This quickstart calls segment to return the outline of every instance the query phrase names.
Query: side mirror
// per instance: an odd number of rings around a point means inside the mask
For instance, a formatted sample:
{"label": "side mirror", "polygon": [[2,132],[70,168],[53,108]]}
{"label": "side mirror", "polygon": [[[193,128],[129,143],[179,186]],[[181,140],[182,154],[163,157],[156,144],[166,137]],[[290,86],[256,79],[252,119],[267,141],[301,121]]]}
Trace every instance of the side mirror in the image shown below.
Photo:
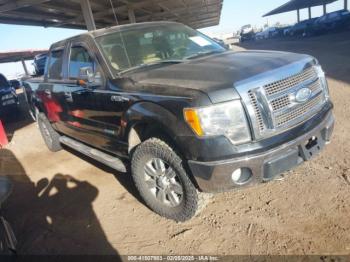
{"label": "side mirror", "polygon": [[84,81],[88,83],[92,83],[95,82],[95,78],[93,68],[91,67],[81,67],[79,71],[79,81]]}

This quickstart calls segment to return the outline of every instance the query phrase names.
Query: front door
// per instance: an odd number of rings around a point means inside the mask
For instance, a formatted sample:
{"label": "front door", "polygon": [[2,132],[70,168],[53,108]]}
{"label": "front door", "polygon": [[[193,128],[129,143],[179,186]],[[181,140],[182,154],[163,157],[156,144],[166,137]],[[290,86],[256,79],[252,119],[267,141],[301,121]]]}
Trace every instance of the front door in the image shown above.
{"label": "front door", "polygon": [[[104,109],[105,98],[106,94],[105,90],[106,80],[102,70],[96,59],[85,44],[81,43],[72,43],[70,47],[68,63],[68,79],[66,82],[64,92],[65,102],[67,109],[67,116],[65,120],[65,133],[76,139],[99,148],[113,152],[113,146],[111,142],[111,136],[114,131],[108,129],[105,121],[106,117],[106,113]],[[82,72],[87,72],[91,73],[91,79],[87,79],[82,76]]]}

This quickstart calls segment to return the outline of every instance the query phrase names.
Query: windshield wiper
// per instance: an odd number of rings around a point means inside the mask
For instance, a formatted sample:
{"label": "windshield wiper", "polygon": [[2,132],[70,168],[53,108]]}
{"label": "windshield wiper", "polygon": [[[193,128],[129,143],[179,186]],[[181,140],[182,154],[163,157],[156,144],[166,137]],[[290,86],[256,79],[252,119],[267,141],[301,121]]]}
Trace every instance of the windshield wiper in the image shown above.
{"label": "windshield wiper", "polygon": [[148,67],[157,65],[168,64],[176,64],[185,62],[185,60],[163,60],[161,61],[157,61],[149,63],[141,64],[124,70],[119,72],[120,73],[122,74],[130,71],[137,70],[139,69]]}
{"label": "windshield wiper", "polygon": [[211,54],[222,53],[226,51],[213,50],[211,51],[205,51],[204,53],[204,51],[196,53],[192,55],[186,57],[183,59],[188,59],[188,60],[201,57],[211,55]]}

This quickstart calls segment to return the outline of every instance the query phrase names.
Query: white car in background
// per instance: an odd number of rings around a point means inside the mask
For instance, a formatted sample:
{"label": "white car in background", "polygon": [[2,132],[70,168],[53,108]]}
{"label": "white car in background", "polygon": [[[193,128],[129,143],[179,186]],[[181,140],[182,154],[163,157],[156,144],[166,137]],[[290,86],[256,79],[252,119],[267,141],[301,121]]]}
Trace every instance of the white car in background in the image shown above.
{"label": "white car in background", "polygon": [[263,32],[259,32],[255,34],[255,40],[257,41],[265,39],[264,38],[264,32],[262,31]]}
{"label": "white car in background", "polygon": [[278,34],[278,31],[276,27],[267,27],[269,28],[265,28],[262,32],[256,34],[255,37],[256,40],[268,39],[274,37]]}

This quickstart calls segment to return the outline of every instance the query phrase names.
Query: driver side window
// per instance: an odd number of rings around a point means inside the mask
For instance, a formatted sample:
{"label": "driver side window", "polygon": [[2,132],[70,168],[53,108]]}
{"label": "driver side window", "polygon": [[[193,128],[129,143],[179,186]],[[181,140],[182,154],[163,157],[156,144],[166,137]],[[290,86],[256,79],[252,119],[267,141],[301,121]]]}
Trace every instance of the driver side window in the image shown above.
{"label": "driver side window", "polygon": [[75,80],[79,78],[80,70],[83,68],[89,67],[92,68],[94,75],[100,75],[100,72],[97,65],[94,60],[89,54],[87,50],[84,47],[78,46],[71,48],[69,63],[69,79]]}

